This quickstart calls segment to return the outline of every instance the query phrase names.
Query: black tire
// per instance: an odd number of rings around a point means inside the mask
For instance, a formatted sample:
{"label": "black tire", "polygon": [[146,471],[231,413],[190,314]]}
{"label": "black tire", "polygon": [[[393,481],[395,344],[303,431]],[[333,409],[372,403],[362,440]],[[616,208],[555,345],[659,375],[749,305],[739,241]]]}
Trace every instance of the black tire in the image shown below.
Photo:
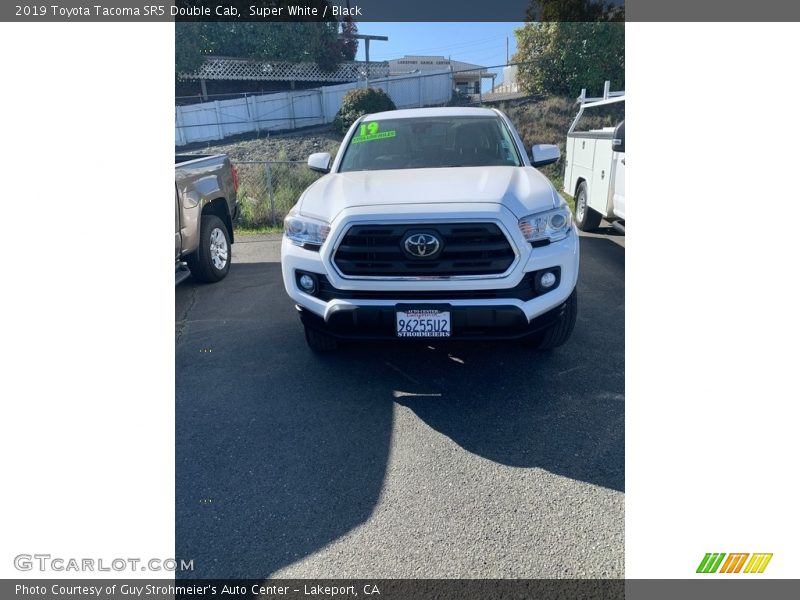
{"label": "black tire", "polygon": [[311,350],[317,353],[327,353],[335,351],[338,347],[338,342],[336,338],[328,334],[312,328],[308,326],[304,326],[305,330],[305,337],[307,344]]}
{"label": "black tire", "polygon": [[578,187],[575,198],[575,221],[578,228],[583,231],[592,231],[597,229],[600,224],[602,218],[601,214],[587,206],[588,198],[587,186],[585,182],[581,182]]}
{"label": "black tire", "polygon": [[577,316],[577,287],[570,295],[565,305],[564,311],[557,322],[541,334],[537,340],[537,348],[544,351],[553,349],[562,345],[567,342],[571,335],[575,325]]}
{"label": "black tire", "polygon": [[230,270],[231,256],[231,246],[230,235],[227,228],[220,218],[214,215],[204,215],[201,222],[199,247],[194,256],[190,257],[187,261],[192,274],[196,280],[208,283],[218,282],[226,276]]}

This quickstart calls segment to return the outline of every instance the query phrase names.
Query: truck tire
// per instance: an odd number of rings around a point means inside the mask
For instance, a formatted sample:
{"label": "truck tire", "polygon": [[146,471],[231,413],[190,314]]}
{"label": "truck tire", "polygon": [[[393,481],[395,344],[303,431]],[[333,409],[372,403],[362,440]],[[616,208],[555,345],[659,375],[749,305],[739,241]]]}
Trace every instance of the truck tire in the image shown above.
{"label": "truck tire", "polygon": [[229,273],[231,258],[231,246],[229,233],[224,223],[216,215],[204,215],[201,222],[199,247],[195,255],[187,260],[194,278],[202,282],[211,283],[219,281]]}
{"label": "truck tire", "polygon": [[544,351],[553,349],[562,345],[567,342],[571,335],[575,325],[577,314],[577,288],[575,288],[570,295],[565,304],[565,310],[557,322],[541,334],[536,341],[538,349]]}
{"label": "truck tire", "polygon": [[588,206],[588,196],[587,187],[585,182],[581,182],[578,187],[575,199],[575,219],[577,227],[583,231],[593,231],[599,226],[602,218],[601,214],[589,207]]}
{"label": "truck tire", "polygon": [[308,326],[304,326],[305,330],[305,337],[307,344],[311,350],[317,353],[326,353],[335,351],[338,347],[338,342],[333,336],[312,328]]}

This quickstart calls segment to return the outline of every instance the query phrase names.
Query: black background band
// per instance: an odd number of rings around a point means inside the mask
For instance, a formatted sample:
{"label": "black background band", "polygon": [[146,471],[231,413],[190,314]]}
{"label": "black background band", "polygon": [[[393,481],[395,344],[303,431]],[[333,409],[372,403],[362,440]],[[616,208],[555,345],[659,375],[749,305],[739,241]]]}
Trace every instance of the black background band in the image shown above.
{"label": "black background band", "polygon": [[[177,20],[171,13],[171,7],[200,7],[201,16],[178,17],[178,20],[208,19],[213,20],[297,20],[284,9],[281,14],[267,17],[250,15],[249,7],[274,6],[321,7],[325,0],[280,0],[266,1],[230,0],[180,0],[160,3],[156,0],[46,0],[38,2],[13,1],[0,3],[0,22],[113,22],[117,21],[166,22]],[[740,0],[668,0],[606,0],[606,3],[624,9],[625,20],[629,22],[739,22],[800,21],[800,3],[784,0],[761,0],[757,3]],[[360,9],[353,19],[360,22],[379,21],[416,22],[518,22],[531,19],[536,9],[530,0],[502,0],[494,2],[483,0],[350,0],[350,7]],[[578,6],[602,0],[564,0],[565,4],[576,2]],[[227,7],[236,7],[239,17],[222,14]],[[341,6],[347,6],[347,0],[332,0],[327,4]],[[109,14],[97,12],[95,5],[111,10]],[[153,6],[161,7],[161,14],[146,9]],[[138,15],[132,15],[121,9],[137,9]],[[577,10],[572,14],[585,15],[586,11]],[[313,20],[322,20],[320,16],[312,17]]]}

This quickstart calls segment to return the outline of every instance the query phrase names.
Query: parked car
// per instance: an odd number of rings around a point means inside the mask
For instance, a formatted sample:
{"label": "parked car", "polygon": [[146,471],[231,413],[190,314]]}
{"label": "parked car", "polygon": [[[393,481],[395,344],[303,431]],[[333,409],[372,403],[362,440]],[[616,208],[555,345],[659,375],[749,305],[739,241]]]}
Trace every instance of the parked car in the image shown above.
{"label": "parked car", "polygon": [[230,269],[231,247],[234,241],[233,224],[239,215],[239,205],[237,199],[238,180],[236,170],[226,155],[175,155],[175,247],[176,285],[192,274],[196,280],[207,282],[215,282],[224,278]]}
{"label": "parked car", "polygon": [[578,113],[567,134],[564,191],[575,197],[575,220],[578,228],[585,231],[596,230],[603,218],[607,219],[614,228],[624,233],[625,219],[625,126],[624,117],[614,126],[593,129],[581,127],[582,122],[599,112],[613,105],[624,109],[624,92],[619,95],[590,102],[582,102]]}
{"label": "parked car", "polygon": [[328,153],[311,154],[308,167],[327,174],[306,189],[285,220],[281,262],[285,289],[297,306],[308,345],[315,351],[334,350],[341,339],[458,339],[519,338],[545,350],[567,342],[576,321],[579,244],[569,208],[546,177],[535,168],[558,161],[557,146],[533,145],[531,160],[509,119],[501,111],[479,108],[427,108],[384,112],[361,117],[349,130],[334,160]]}

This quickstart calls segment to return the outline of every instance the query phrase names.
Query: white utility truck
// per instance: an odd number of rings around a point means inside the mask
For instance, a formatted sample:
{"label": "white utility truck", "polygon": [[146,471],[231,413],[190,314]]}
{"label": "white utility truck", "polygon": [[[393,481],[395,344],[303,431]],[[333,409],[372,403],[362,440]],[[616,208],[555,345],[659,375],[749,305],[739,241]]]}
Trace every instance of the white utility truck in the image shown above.
{"label": "white utility truck", "polygon": [[[609,86],[606,82],[604,97],[599,99],[585,99],[585,91],[579,99],[580,109],[567,134],[564,191],[575,197],[575,221],[578,228],[584,231],[592,231],[599,226],[602,218],[607,219],[616,230],[624,233],[625,221],[625,149],[624,92],[609,92]],[[609,119],[613,119],[614,126],[603,126]]]}

